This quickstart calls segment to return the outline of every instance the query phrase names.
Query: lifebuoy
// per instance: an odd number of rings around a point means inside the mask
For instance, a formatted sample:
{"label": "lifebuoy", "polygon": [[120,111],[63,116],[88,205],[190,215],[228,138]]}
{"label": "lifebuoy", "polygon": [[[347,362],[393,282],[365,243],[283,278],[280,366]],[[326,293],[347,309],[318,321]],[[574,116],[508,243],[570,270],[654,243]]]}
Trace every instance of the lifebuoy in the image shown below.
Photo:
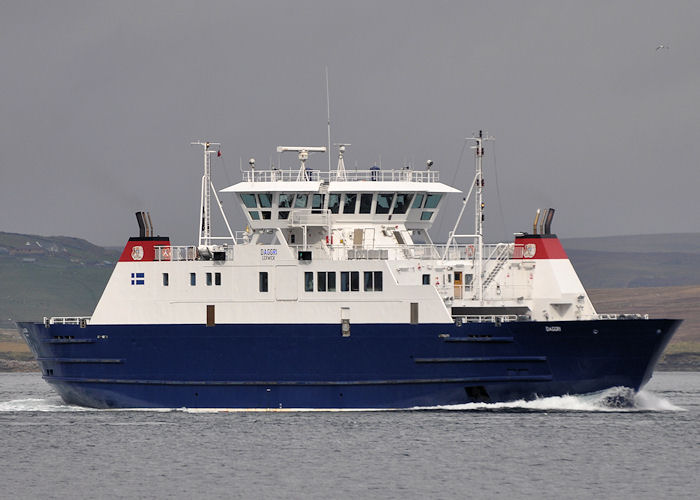
{"label": "lifebuoy", "polygon": [[475,252],[474,245],[467,245],[466,250],[468,259],[474,256]]}
{"label": "lifebuoy", "polygon": [[171,260],[171,247],[163,247],[161,252],[162,260]]}

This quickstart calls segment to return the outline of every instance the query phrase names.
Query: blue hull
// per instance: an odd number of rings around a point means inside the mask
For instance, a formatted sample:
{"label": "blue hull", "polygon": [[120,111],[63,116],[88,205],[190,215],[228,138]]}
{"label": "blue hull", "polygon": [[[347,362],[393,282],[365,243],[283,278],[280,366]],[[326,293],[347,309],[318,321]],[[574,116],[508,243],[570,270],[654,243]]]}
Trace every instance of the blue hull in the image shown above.
{"label": "blue hull", "polygon": [[404,408],[467,403],[477,401],[504,401],[541,396],[587,393],[621,385],[638,390],[651,376],[654,365],[681,321],[677,320],[632,320],[555,322],[470,323],[459,326],[450,324],[394,325],[352,324],[350,337],[342,336],[340,325],[192,325],[56,325],[46,326],[42,323],[19,323],[26,339],[37,358],[45,379],[70,404],[99,408],[180,407],[203,408]]}

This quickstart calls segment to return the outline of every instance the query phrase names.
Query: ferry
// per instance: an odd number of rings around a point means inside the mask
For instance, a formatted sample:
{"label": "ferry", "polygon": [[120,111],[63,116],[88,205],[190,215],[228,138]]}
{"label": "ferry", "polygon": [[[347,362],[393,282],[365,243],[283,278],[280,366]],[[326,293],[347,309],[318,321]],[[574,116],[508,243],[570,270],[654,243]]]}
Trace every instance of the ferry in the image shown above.
{"label": "ferry", "polygon": [[[257,169],[252,158],[240,181],[218,192],[238,202],[247,222],[245,231],[233,231],[222,208],[226,236],[212,236],[212,207],[223,206],[211,180],[211,161],[220,155],[220,144],[201,140],[193,143],[202,148],[204,168],[201,185],[197,245],[173,245],[168,237],[155,235],[149,212],[136,212],[139,234],[129,239],[91,317],[45,317],[43,321],[17,323],[49,383],[67,404],[98,408],[218,408],[268,410],[321,409],[401,409],[502,401],[594,392],[621,385],[638,391],[650,378],[657,361],[681,320],[649,318],[646,314],[597,314],[557,236],[550,231],[554,209],[537,210],[530,232],[516,233],[511,241],[495,244],[484,242],[485,205],[484,150],[489,137],[480,132],[471,138],[476,170],[446,243],[434,243],[429,233],[448,197],[463,192],[442,182],[430,160],[424,169],[371,167],[365,170],[345,169],[344,157],[349,144],[339,144],[337,169],[314,169],[307,166],[311,155],[330,152],[328,147],[278,146],[281,159],[296,153],[299,167]],[[473,204],[474,230],[460,233],[459,228],[467,206]]]}

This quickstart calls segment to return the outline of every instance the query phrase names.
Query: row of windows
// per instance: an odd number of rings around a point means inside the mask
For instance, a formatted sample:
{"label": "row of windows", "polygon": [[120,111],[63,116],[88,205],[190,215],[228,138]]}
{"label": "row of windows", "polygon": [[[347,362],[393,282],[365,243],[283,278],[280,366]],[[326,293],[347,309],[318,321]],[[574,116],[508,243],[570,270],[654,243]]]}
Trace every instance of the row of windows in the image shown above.
{"label": "row of windows", "polygon": [[[221,273],[218,272],[214,273],[207,272],[205,275],[205,281],[207,286],[213,286],[211,285],[221,286]],[[163,286],[169,286],[169,273],[162,273],[162,282]],[[197,277],[196,273],[190,273],[190,286],[196,286],[197,282]]]}
{"label": "row of windows", "polygon": [[[328,208],[332,214],[373,214],[405,214],[410,206],[414,209],[435,209],[441,200],[442,194],[426,194],[398,193],[359,193],[331,193],[328,197]],[[307,208],[311,199],[311,210],[322,210],[325,206],[325,194],[299,194],[279,193],[278,198],[278,219],[285,219],[289,218],[289,210],[283,210],[294,208],[302,209]],[[241,198],[246,208],[257,209],[273,208],[273,193],[265,193],[254,194],[242,193]],[[271,220],[272,210],[250,210],[249,214],[253,220]],[[429,220],[433,213],[424,211],[421,215],[421,220]],[[376,196],[376,204],[372,203]]]}
{"label": "row of windows", "polygon": [[[337,276],[336,272],[330,272],[320,271],[316,273],[316,291],[323,292],[333,292],[337,291]],[[360,271],[343,271],[339,273],[340,275],[340,291],[360,291]],[[383,275],[382,271],[365,271],[363,274],[364,291],[383,291]],[[314,272],[304,272],[304,288],[306,292],[314,292]],[[268,272],[259,272],[259,292],[269,292],[269,283]]]}
{"label": "row of windows", "polygon": [[[341,292],[354,291],[360,291],[360,271],[343,271],[339,273],[340,275],[340,281],[339,286]],[[316,272],[316,291],[323,292],[333,292],[337,291],[336,272]],[[383,291],[383,275],[382,271],[366,271],[362,273],[363,277],[363,291]],[[314,292],[314,272],[304,272],[304,288],[306,292]]]}

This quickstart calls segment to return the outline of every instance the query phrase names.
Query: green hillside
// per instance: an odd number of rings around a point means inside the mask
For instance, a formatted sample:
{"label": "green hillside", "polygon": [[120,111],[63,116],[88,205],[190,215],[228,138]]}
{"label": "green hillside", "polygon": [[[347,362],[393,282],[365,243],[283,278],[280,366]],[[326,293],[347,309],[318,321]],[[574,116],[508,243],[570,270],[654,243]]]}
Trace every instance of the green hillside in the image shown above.
{"label": "green hillside", "polygon": [[81,239],[68,237],[46,237],[0,232],[0,327],[12,327],[17,320],[40,320],[45,316],[61,316],[90,315],[96,304],[119,256],[118,250],[99,247]]}

